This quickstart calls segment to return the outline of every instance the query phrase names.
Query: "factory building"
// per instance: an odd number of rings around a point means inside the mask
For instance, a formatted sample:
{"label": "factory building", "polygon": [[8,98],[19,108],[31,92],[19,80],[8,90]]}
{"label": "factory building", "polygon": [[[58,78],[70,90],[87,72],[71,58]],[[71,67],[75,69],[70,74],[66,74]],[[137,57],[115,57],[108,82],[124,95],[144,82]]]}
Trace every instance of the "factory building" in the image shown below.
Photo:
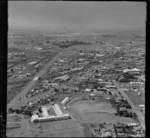
{"label": "factory building", "polygon": [[[42,113],[39,113],[39,112],[33,115],[32,114],[31,121],[31,122],[35,123],[40,122],[52,121],[57,120],[69,119],[71,118],[69,114],[67,113],[63,113],[60,108],[58,104],[54,104],[53,106],[47,107],[42,107],[41,109]],[[55,115],[51,115],[50,110],[51,109],[53,109],[55,113]]]}
{"label": "factory building", "polygon": [[65,105],[70,101],[68,97],[67,97],[60,103],[63,105]]}
{"label": "factory building", "polygon": [[59,116],[63,115],[62,111],[61,110],[58,105],[59,104],[55,104],[53,107],[54,110],[57,116]]}

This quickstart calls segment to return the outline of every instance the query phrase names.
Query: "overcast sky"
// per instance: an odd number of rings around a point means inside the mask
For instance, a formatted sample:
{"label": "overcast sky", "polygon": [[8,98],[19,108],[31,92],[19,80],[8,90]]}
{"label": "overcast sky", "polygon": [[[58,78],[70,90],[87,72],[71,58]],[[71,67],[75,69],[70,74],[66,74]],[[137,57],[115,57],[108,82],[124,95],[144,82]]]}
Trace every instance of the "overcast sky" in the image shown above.
{"label": "overcast sky", "polygon": [[10,28],[13,27],[19,27],[36,28],[48,30],[60,30],[58,29],[66,30],[64,29],[80,31],[85,30],[90,30],[95,29],[93,30],[104,29],[115,29],[120,28],[124,29],[137,28],[145,28],[146,18],[146,3],[142,2],[76,2],[50,1],[9,1],[9,9],[8,7],[9,15],[9,22]]}

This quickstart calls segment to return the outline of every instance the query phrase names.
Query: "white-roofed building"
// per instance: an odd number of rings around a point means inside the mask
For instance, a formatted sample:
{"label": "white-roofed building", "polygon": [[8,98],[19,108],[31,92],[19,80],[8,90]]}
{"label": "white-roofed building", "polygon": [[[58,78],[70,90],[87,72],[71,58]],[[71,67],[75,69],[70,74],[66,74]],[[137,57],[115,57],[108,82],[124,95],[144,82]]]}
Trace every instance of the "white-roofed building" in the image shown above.
{"label": "white-roofed building", "polygon": [[38,113],[41,115],[36,114],[32,115],[31,120],[31,122],[35,122],[34,123],[38,122],[49,121],[53,121],[59,119],[69,119],[71,118],[69,114],[67,113],[63,113],[60,108],[58,104],[54,104],[53,106],[47,107],[42,107],[42,113]]}
{"label": "white-roofed building", "polygon": [[31,65],[35,65],[37,62],[37,61],[33,61],[27,64]]}
{"label": "white-roofed building", "polygon": [[84,90],[87,92],[91,92],[91,89],[87,88]]}
{"label": "white-roofed building", "polygon": [[139,72],[140,70],[141,69],[134,68],[132,69],[124,69],[123,71],[124,73],[129,72]]}
{"label": "white-roofed building", "polygon": [[69,78],[69,76],[67,75],[66,75],[59,77],[55,78],[55,80],[59,79],[64,80],[68,80]]}
{"label": "white-roofed building", "polygon": [[31,121],[31,122],[35,122],[33,121],[39,118],[40,117],[36,114],[34,114],[33,116],[32,114]]}
{"label": "white-roofed building", "polygon": [[58,116],[62,115],[63,114],[58,105],[59,104],[55,104],[54,107],[55,112],[57,115]]}
{"label": "white-roofed building", "polygon": [[47,107],[42,107],[42,110],[43,114],[42,112],[43,117],[49,116],[48,112],[47,111]]}
{"label": "white-roofed building", "polygon": [[35,81],[39,79],[39,77],[36,77],[32,80],[36,80]]}
{"label": "white-roofed building", "polygon": [[69,98],[67,97],[64,99],[63,100],[61,103],[63,105],[65,105],[68,101],[69,103]]}
{"label": "white-roofed building", "polygon": [[100,57],[104,56],[104,54],[97,54],[94,56]]}

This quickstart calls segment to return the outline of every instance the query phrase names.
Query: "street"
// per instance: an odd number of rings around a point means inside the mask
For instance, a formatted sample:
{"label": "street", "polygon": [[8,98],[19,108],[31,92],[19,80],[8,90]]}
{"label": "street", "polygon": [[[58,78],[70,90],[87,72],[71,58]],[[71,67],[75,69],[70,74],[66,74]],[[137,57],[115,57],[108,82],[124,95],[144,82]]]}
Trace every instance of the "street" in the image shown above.
{"label": "street", "polygon": [[[31,80],[27,85],[22,91],[23,92],[21,92],[14,97],[14,99],[12,99],[12,100],[7,106],[7,108],[13,107],[16,103],[20,97],[24,99],[22,100],[25,100],[25,95],[26,95],[28,91],[30,91],[33,86],[34,86],[37,81],[33,80]],[[61,52],[55,56],[52,60],[48,62],[40,72],[36,74],[33,78],[37,77],[41,77],[47,70],[48,69],[52,66],[55,61],[64,53],[62,52]]]}
{"label": "street", "polygon": [[124,91],[124,90],[120,88],[116,82],[113,83],[117,86],[118,90],[121,94],[128,102],[130,104],[132,108],[133,112],[135,112],[138,117],[139,121],[140,122],[142,127],[145,129],[145,122],[144,117],[134,104],[132,101]]}

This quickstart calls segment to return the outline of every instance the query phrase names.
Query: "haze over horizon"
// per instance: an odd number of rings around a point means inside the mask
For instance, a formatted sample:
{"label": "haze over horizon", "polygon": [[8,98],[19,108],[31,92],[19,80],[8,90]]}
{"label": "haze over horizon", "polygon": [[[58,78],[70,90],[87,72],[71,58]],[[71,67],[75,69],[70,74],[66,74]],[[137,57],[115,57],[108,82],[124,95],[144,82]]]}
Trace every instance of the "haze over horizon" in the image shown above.
{"label": "haze over horizon", "polygon": [[9,1],[8,4],[9,17],[8,18],[9,24],[9,28],[30,28],[49,31],[58,31],[56,30],[64,31],[69,30],[77,32],[87,31],[94,30],[107,30],[112,29],[116,30],[121,29],[138,29],[140,28],[145,29],[146,21],[146,2],[76,2],[48,1]]}

